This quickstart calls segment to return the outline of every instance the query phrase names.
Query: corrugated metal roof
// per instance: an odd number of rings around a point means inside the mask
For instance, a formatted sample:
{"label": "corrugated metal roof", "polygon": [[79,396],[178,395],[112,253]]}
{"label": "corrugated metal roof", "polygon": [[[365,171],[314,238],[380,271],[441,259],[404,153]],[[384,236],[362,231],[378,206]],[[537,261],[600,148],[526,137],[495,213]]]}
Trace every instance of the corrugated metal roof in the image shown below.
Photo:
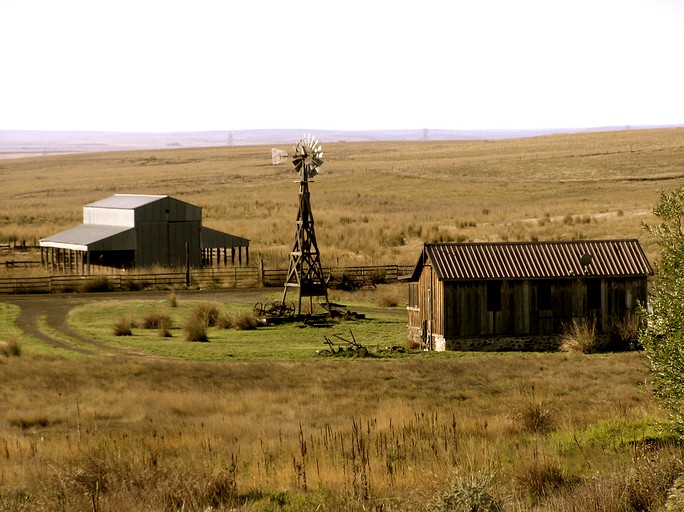
{"label": "corrugated metal roof", "polygon": [[[83,224],[76,227],[50,236],[40,240],[40,245],[44,247],[54,247],[67,249],[84,250],[97,250],[96,245],[100,242],[128,231],[134,232],[134,228],[127,226],[99,225],[100,224]],[[125,243],[119,240],[120,246],[116,249],[123,250],[135,250],[135,237],[126,237]]]}
{"label": "corrugated metal roof", "polygon": [[432,263],[440,280],[559,278],[582,276],[609,277],[651,275],[653,271],[638,241],[634,240],[595,240],[591,241],[549,242],[453,243],[425,244],[423,256],[414,270],[413,279],[417,279],[426,256]]}
{"label": "corrugated metal roof", "polygon": [[122,209],[134,209],[139,207],[162,199],[169,196],[163,195],[149,195],[127,194],[116,194],[107,198],[85,205],[87,207],[109,208]]}

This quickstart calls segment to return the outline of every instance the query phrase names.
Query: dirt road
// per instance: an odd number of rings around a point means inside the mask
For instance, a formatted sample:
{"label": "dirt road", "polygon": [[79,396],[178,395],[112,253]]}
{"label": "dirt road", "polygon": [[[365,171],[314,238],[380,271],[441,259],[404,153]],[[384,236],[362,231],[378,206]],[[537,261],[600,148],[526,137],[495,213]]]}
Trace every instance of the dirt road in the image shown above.
{"label": "dirt road", "polygon": [[[91,355],[139,354],[131,350],[121,349],[84,336],[70,327],[67,320],[69,312],[75,307],[86,303],[107,300],[162,300],[170,296],[168,291],[153,291],[147,292],[78,293],[34,295],[0,295],[0,301],[18,306],[20,310],[16,325],[28,335],[52,346]],[[176,292],[180,299],[242,304],[252,304],[265,300],[274,293],[274,289],[252,288],[240,289],[210,290],[180,290]]]}

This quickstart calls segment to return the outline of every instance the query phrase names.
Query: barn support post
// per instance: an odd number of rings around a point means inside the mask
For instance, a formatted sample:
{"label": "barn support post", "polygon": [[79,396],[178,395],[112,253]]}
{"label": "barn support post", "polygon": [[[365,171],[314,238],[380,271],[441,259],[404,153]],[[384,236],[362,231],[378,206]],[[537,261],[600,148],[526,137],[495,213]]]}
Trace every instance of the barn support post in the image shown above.
{"label": "barn support post", "polygon": [[239,248],[238,257],[238,261],[240,266],[242,266],[242,247]]}
{"label": "barn support post", "polygon": [[86,274],[89,275],[91,274],[90,252],[91,251],[86,251],[85,255],[86,257]]}
{"label": "barn support post", "polygon": [[235,247],[231,247],[231,264],[234,265],[235,261]]}
{"label": "barn support post", "polygon": [[190,244],[186,242],[185,245],[185,285],[187,289],[190,285]]}
{"label": "barn support post", "polygon": [[246,261],[246,265],[249,265],[249,248],[247,245],[245,248]]}

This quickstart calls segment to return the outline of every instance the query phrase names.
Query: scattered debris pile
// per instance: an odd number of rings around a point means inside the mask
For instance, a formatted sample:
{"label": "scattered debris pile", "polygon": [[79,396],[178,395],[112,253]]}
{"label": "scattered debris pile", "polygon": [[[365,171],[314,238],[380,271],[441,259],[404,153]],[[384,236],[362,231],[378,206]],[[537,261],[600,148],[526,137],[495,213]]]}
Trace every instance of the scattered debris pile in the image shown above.
{"label": "scattered debris pile", "polygon": [[254,314],[266,324],[278,324],[294,320],[295,304],[290,301],[277,301],[270,303],[257,302],[253,308]]}
{"label": "scattered debris pile", "polygon": [[338,344],[336,345],[326,336],[324,337],[325,343],[328,347],[328,348],[317,351],[317,355],[324,357],[330,356],[347,357],[369,357],[370,354],[368,349],[357,341],[354,336],[352,331],[350,329],[351,340],[342,337],[338,335],[333,335],[346,344],[342,345]]}

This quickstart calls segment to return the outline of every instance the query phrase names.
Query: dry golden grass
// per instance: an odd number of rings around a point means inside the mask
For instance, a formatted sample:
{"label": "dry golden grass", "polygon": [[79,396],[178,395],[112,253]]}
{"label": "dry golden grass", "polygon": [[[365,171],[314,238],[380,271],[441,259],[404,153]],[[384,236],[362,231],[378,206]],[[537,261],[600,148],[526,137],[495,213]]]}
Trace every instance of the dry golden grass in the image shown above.
{"label": "dry golden grass", "polygon": [[[58,510],[177,510],[185,502],[185,510],[230,510],[244,504],[243,510],[420,510],[459,479],[476,480],[485,476],[508,511],[527,510],[548,500],[571,508],[568,496],[578,484],[611,486],[612,491],[621,492],[616,467],[637,469],[642,459],[634,460],[637,448],[645,445],[656,430],[645,426],[660,414],[637,384],[646,378],[644,356],[638,353],[572,358],[562,354],[481,354],[449,359],[428,354],[418,358],[377,362],[360,360],[292,362],[202,363],[144,358],[134,360],[45,358],[29,354],[0,360],[0,459],[0,508],[31,511]],[[522,434],[515,416],[520,410],[520,393],[528,393],[533,385],[536,399],[551,411],[553,428]],[[619,430],[602,427],[608,420],[623,425]],[[593,489],[594,499],[603,500],[600,490]],[[649,458],[660,452],[654,444]]]}
{"label": "dry golden grass", "polygon": [[[17,356],[0,355],[0,510],[87,510],[421,510],[459,482],[487,482],[506,510],[655,510],[663,504],[669,486],[682,469],[683,451],[658,432],[657,421],[663,417],[650,400],[644,354],[417,354],[397,360],[202,363],[159,358],[42,356],[30,345]],[[364,263],[414,263],[424,240],[514,240],[639,237],[652,259],[657,248],[639,225],[649,220],[660,190],[684,184],[684,129],[566,135],[507,141],[325,144],[327,163],[311,188],[317,236],[325,266]],[[297,204],[297,185],[290,165],[272,167],[269,147],[228,147],[60,156],[0,161],[4,197],[0,209],[0,244],[9,239],[33,240],[81,223],[82,205],[117,192],[168,194],[203,207],[205,225],[252,239],[252,262],[263,256],[267,267],[286,267]]]}
{"label": "dry golden grass", "polygon": [[[656,247],[639,226],[642,220],[649,221],[660,190],[684,185],[684,128],[577,134],[494,141],[337,143],[325,144],[326,161],[319,176],[311,186],[313,211],[324,265],[388,263],[413,263],[424,240],[512,240],[641,237],[651,257]],[[250,146],[49,156],[0,161],[0,176],[3,181],[3,201],[0,207],[0,244],[11,238],[30,242],[81,223],[83,205],[115,193],[168,194],[202,207],[205,225],[251,239],[254,262],[263,255],[267,267],[286,266],[294,232],[298,187],[290,163],[274,166],[270,162],[270,147]]]}

